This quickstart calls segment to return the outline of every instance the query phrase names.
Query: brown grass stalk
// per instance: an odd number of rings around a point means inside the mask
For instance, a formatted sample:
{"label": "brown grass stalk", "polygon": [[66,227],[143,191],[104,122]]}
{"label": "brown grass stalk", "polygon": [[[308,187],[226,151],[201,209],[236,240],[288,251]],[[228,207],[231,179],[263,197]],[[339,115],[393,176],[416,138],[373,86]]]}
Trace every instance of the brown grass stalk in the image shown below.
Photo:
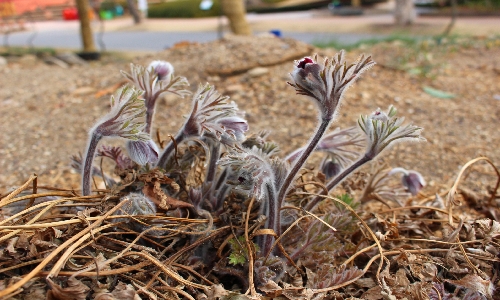
{"label": "brown grass stalk", "polygon": [[75,242],[92,230],[100,225],[107,217],[111,215],[127,202],[125,200],[114,207],[110,210],[98,220],[93,223],[88,227],[83,230],[72,237],[55,249],[37,266],[29,273],[22,278],[22,279],[0,291],[0,297],[4,297],[11,294],[20,288],[31,279],[39,272],[62,251],[67,247]]}

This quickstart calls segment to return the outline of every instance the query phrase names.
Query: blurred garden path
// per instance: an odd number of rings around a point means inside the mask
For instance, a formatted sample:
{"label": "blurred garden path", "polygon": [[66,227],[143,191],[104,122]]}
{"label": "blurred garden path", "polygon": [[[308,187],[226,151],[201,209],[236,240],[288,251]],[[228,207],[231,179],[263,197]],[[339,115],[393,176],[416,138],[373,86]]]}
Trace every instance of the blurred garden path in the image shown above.
{"label": "blurred garden path", "polygon": [[[391,35],[434,35],[442,33],[449,22],[449,17],[418,17],[415,25],[406,27],[398,27],[394,25],[393,16],[389,11],[371,9],[365,11],[364,15],[344,17],[331,15],[327,9],[301,12],[294,12],[267,14],[248,14],[248,19],[255,33],[265,33],[271,30],[281,30],[283,37],[291,37],[309,43],[335,41],[342,44],[352,44],[364,39],[375,38],[380,38]],[[147,19],[142,24],[134,25],[132,18],[122,18],[105,21],[104,25],[105,31],[101,38],[99,34],[101,23],[93,22],[97,45],[100,40],[107,50],[122,51],[160,51],[182,41],[197,42],[205,42],[217,39],[220,23],[225,29],[227,21],[223,18],[183,19]],[[49,21],[28,24],[25,32],[11,33],[6,40],[8,45],[19,46],[51,47],[58,48],[77,49],[81,46],[78,31],[79,25],[78,21]],[[451,34],[476,35],[482,36],[500,34],[500,17],[469,17],[458,19]]]}

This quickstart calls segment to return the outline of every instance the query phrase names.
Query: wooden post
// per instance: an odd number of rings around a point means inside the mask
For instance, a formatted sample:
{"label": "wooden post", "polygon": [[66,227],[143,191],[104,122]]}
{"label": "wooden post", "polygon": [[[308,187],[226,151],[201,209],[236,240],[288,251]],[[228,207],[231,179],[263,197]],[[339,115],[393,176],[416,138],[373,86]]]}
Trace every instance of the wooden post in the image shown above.
{"label": "wooden post", "polygon": [[221,0],[222,9],[227,18],[228,18],[230,27],[232,32],[237,35],[251,35],[251,30],[249,25],[246,19],[246,11],[245,6],[243,0]]}
{"label": "wooden post", "polygon": [[80,30],[81,38],[83,45],[83,52],[86,53],[92,52],[96,52],[96,48],[94,42],[92,31],[90,24],[89,11],[89,5],[87,0],[76,0],[77,8],[79,17],[80,25]]}

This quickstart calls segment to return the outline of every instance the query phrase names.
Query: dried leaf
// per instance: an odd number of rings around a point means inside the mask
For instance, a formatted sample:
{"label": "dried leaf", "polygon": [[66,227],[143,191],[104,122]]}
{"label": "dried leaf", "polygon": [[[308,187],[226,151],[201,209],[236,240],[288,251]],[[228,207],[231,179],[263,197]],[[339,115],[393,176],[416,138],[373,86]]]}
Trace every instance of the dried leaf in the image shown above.
{"label": "dried leaf", "polygon": [[10,254],[14,254],[18,251],[15,250],[15,245],[17,242],[19,238],[20,237],[16,237],[9,239],[9,241],[7,247],[5,248]]}
{"label": "dried leaf", "polygon": [[275,282],[271,280],[270,280],[264,284],[260,285],[259,288],[262,292],[264,292],[267,297],[275,298],[282,295],[282,288]]}
{"label": "dried leaf", "polygon": [[152,201],[156,203],[161,209],[168,210],[179,208],[186,208],[193,207],[193,205],[189,203],[175,199],[165,194],[161,188],[161,183],[157,181],[152,185],[144,185],[143,191],[144,195],[148,197]]}
{"label": "dried leaf", "polygon": [[113,291],[113,292],[106,291],[102,293],[96,293],[94,296],[94,300],[139,300],[141,299],[132,285],[123,283],[124,282],[119,282]]}
{"label": "dried leaf", "polygon": [[54,227],[51,227],[54,232],[55,236],[54,234],[55,238],[59,238],[61,237],[63,232],[60,230]]}
{"label": "dried leaf", "polygon": [[84,284],[79,280],[71,276],[67,281],[67,286],[68,287],[64,288],[55,283],[49,278],[46,279],[51,289],[47,294],[47,300],[85,300],[90,289],[89,287]]}
{"label": "dried leaf", "polygon": [[19,239],[17,241],[15,245],[15,248],[27,250],[29,248],[29,244],[28,235],[23,233],[19,235]]}
{"label": "dried leaf", "polygon": [[215,284],[217,285],[213,285],[209,288],[204,288],[204,291],[206,295],[207,295],[209,299],[214,299],[221,298],[221,297],[229,295],[229,292],[220,284]]}
{"label": "dried leaf", "polygon": [[469,274],[459,280],[450,280],[446,279],[445,281],[450,283],[456,285],[469,289],[474,292],[477,292],[485,296],[489,299],[491,299],[495,290],[495,287],[491,280],[484,280],[479,276],[475,274]]}

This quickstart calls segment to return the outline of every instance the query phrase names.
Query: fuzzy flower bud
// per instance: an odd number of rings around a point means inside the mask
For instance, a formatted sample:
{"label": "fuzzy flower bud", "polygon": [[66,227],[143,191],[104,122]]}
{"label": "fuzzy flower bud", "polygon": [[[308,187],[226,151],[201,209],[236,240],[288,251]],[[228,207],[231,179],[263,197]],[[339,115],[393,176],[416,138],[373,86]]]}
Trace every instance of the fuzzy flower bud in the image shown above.
{"label": "fuzzy flower bud", "polygon": [[218,121],[218,124],[222,125],[225,130],[227,134],[231,135],[235,140],[239,141],[243,141],[245,138],[245,132],[247,132],[249,128],[248,124],[246,120],[240,117],[236,116],[231,116],[229,117],[223,118]]}
{"label": "fuzzy flower bud", "polygon": [[149,164],[153,165],[157,162],[158,158],[159,150],[156,144],[150,139],[146,141],[128,141],[126,145],[127,152],[132,160],[139,165],[143,166],[149,163]]}
{"label": "fuzzy flower bud", "polygon": [[131,140],[140,141],[146,141],[150,139],[149,135],[143,131],[145,124],[144,120],[145,112],[144,100],[138,98],[142,92],[133,88],[125,87],[118,91],[116,95],[111,97],[111,110],[103,117],[96,124],[89,132],[89,138],[84,157],[82,172],[82,191],[83,195],[89,195],[91,190],[90,186],[92,171],[92,167],[93,161],[99,141],[104,137],[119,137]]}
{"label": "fuzzy flower bud", "polygon": [[205,85],[200,85],[196,93],[193,98],[193,102],[191,114],[184,126],[184,133],[189,136],[194,135],[203,135],[204,132],[210,132],[220,138],[223,133],[227,132],[220,122],[227,118],[226,126],[232,123],[232,127],[245,127],[243,124],[237,125],[236,119],[228,119],[234,117],[238,109],[234,102],[228,101],[229,97],[220,95],[213,86],[207,84]]}
{"label": "fuzzy flower bud", "polygon": [[345,52],[341,51],[331,59],[326,58],[322,64],[316,62],[317,58],[306,57],[296,63],[294,71],[290,75],[293,82],[287,82],[296,89],[296,93],[308,96],[315,100],[321,113],[322,119],[332,119],[345,92],[349,86],[353,84],[360,75],[375,64],[369,55],[366,59],[363,54],[355,63],[348,65],[345,60]]}
{"label": "fuzzy flower bud", "polygon": [[138,65],[131,64],[131,74],[122,71],[122,74],[133,83],[136,87],[144,92],[143,97],[145,99],[146,111],[146,123],[145,132],[150,133],[157,100],[163,93],[172,93],[183,97],[191,93],[186,88],[189,84],[185,77],[175,76],[173,67],[170,63],[163,61],[153,61],[148,68]]}
{"label": "fuzzy flower bud", "polygon": [[157,60],[152,62],[151,62],[147,69],[153,69],[155,74],[158,76],[158,80],[170,80],[170,76],[172,76],[174,72],[174,68],[169,62]]}
{"label": "fuzzy flower bud", "polygon": [[144,100],[140,99],[139,97],[142,92],[133,88],[128,87],[124,87],[117,92],[116,95],[111,97],[111,111],[101,118],[91,130],[91,132],[102,137],[104,136],[113,137],[120,137],[133,140],[145,140],[150,139],[148,135],[142,132],[145,125],[144,121],[145,111]]}
{"label": "fuzzy flower bud", "polygon": [[339,174],[342,170],[342,165],[334,160],[330,159],[329,159],[325,161],[324,161],[321,166],[321,170],[322,172],[326,177],[328,179],[332,178]]}
{"label": "fuzzy flower bud", "polygon": [[399,167],[391,170],[388,174],[391,175],[398,173],[403,173],[402,179],[402,183],[406,188],[413,196],[417,195],[420,190],[426,185],[426,183],[423,177],[419,172],[412,170],[407,170],[403,168]]}
{"label": "fuzzy flower bud", "polygon": [[379,154],[391,144],[391,143],[406,140],[418,141],[425,140],[421,135],[422,128],[410,124],[403,126],[404,118],[396,118],[397,110],[391,105],[387,113],[383,112],[379,109],[369,116],[361,116],[357,123],[366,135],[368,139],[366,156],[372,159]]}
{"label": "fuzzy flower bud", "polygon": [[[130,193],[120,199],[120,202],[124,201],[128,201],[128,203],[124,204],[120,209],[115,212],[115,215],[145,216],[146,215],[156,215],[156,205],[148,198],[142,194],[136,193]],[[128,223],[132,220],[129,218],[118,218],[113,220],[115,222],[123,222]]]}

